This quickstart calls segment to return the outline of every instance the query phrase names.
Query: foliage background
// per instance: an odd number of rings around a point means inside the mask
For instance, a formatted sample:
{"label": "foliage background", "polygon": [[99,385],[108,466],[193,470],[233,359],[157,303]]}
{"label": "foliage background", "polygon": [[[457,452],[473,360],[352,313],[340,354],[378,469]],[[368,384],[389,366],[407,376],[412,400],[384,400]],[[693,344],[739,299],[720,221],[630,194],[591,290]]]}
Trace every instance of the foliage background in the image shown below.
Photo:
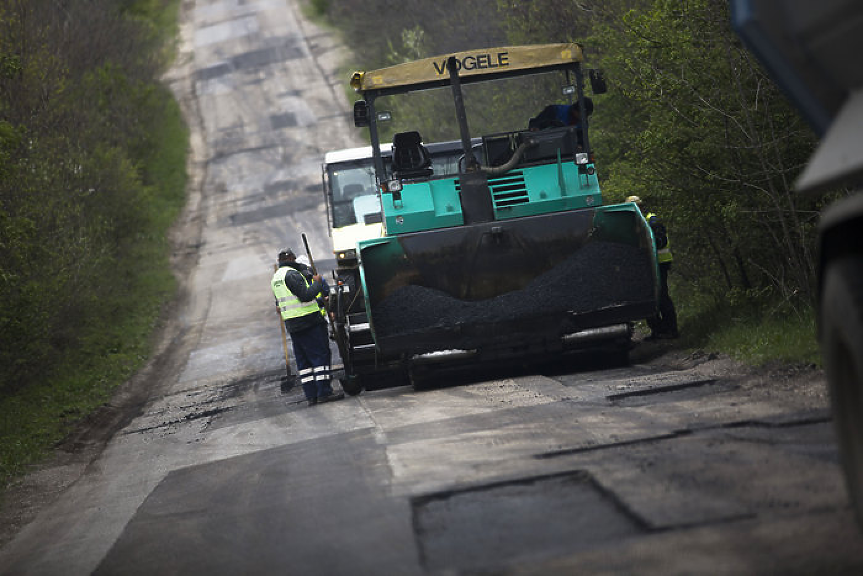
{"label": "foliage background", "polygon": [[62,435],[66,427],[106,400],[110,391],[129,376],[147,354],[149,338],[162,304],[175,290],[165,232],[176,217],[184,199],[187,133],[175,100],[157,80],[171,58],[179,0],[0,0],[0,416],[0,478],[10,476]]}

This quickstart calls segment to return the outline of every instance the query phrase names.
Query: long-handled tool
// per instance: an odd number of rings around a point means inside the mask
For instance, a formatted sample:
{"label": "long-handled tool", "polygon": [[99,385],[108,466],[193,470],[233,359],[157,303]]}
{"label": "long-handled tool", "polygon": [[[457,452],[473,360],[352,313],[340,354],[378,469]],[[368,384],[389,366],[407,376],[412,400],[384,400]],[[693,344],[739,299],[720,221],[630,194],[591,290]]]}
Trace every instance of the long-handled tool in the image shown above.
{"label": "long-handled tool", "polygon": [[[309,246],[306,236],[303,232],[301,235],[309,262],[309,265],[313,275],[317,275],[317,271]],[[325,311],[327,307],[323,304],[321,304],[321,308]],[[329,296],[328,294],[324,294],[322,293],[326,301]]]}
{"label": "long-handled tool", "polygon": [[315,276],[317,274],[316,267],[309,246],[305,233],[301,234],[304,245],[309,261],[312,272]]}
{"label": "long-handled tool", "polygon": [[[287,342],[287,330],[277,307],[276,310],[280,325],[284,351],[286,364],[286,375],[281,378],[280,392],[285,392],[289,390],[294,386],[295,380],[295,376],[292,372],[290,362],[289,348]],[[274,271],[278,271],[278,264],[274,264]]]}

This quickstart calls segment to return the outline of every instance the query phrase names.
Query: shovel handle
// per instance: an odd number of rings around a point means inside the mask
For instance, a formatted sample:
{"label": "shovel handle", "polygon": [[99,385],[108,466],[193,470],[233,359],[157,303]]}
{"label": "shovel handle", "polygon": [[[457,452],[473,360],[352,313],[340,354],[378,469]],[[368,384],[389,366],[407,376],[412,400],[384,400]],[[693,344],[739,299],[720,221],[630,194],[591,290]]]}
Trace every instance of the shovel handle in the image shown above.
{"label": "shovel handle", "polygon": [[[291,370],[290,359],[289,351],[287,341],[287,330],[284,321],[281,317],[281,314],[277,308],[276,310],[280,325],[281,332],[284,351],[286,364],[287,378],[294,378]],[[274,271],[278,270],[278,264],[274,264]]]}
{"label": "shovel handle", "polygon": [[317,273],[316,268],[309,246],[305,233],[301,234],[307,256],[308,256],[310,265],[313,274],[316,275]]}

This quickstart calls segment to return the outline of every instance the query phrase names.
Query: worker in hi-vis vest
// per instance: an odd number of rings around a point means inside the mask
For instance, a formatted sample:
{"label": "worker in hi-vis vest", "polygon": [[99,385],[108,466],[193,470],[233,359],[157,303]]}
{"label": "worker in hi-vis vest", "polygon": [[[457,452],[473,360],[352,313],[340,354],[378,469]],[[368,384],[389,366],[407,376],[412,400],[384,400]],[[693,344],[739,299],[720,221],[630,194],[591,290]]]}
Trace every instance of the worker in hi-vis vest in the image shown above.
{"label": "worker in hi-vis vest", "polygon": [[[316,299],[321,310],[322,315],[326,318],[327,316],[327,305],[330,288],[326,280],[321,278],[322,287],[320,292],[317,294]],[[301,272],[308,282],[312,280],[313,274],[308,258],[302,254],[296,257],[296,264],[295,268]]]}
{"label": "worker in hi-vis vest", "polygon": [[299,379],[309,406],[313,406],[319,403],[344,398],[344,393],[334,394],[331,383],[331,354],[329,344],[327,323],[316,299],[322,288],[323,283],[320,274],[313,275],[311,284],[302,274],[294,252],[288,247],[278,253],[278,268],[271,279],[271,285],[278,309],[291,338]]}
{"label": "worker in hi-vis vest", "polygon": [[637,196],[629,196],[626,201],[634,203],[643,211],[648,210],[645,217],[652,230],[657,250],[657,257],[660,276],[660,293],[658,311],[657,315],[646,320],[651,330],[651,334],[648,339],[653,340],[663,338],[678,338],[678,332],[676,311],[668,290],[668,275],[673,259],[669,239],[666,228],[657,215],[646,208],[644,201]]}

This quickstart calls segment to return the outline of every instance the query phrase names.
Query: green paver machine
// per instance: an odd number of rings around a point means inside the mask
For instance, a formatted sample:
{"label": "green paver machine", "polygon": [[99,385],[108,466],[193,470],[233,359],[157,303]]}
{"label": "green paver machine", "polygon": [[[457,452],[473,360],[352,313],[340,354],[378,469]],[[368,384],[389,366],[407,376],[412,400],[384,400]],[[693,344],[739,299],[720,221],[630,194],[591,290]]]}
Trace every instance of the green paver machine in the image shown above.
{"label": "green paver machine", "polygon": [[[358,269],[338,279],[331,302],[334,331],[345,365],[344,387],[350,394],[375,385],[382,375],[409,376],[416,384],[427,369],[532,358],[590,346],[610,347],[628,353],[633,322],[655,314],[658,292],[656,253],[650,228],[634,203],[604,206],[589,145],[581,46],[568,43],[484,49],[425,59],[352,75],[351,84],[361,97],[354,105],[355,125],[369,128],[374,167],[380,191],[383,236],[357,242]],[[519,127],[471,138],[465,101],[470,85],[500,80],[492,87],[507,90],[506,80],[556,74],[568,98],[580,110],[581,123],[530,131],[527,120],[536,110],[525,110]],[[434,89],[450,89],[461,142],[461,158],[447,169],[433,166],[419,132],[396,132],[386,163],[382,156],[376,105],[380,98]]]}

